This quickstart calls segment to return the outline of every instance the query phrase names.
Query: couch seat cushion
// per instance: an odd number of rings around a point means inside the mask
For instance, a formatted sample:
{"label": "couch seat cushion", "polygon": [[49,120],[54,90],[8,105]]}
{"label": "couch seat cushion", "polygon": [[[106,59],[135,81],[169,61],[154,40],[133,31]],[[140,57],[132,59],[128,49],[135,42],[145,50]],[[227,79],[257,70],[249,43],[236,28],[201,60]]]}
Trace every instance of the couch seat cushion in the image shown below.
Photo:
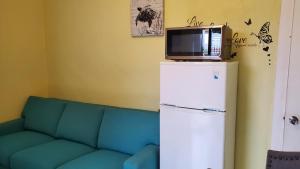
{"label": "couch seat cushion", "polygon": [[52,141],[54,139],[51,137],[40,133],[29,131],[21,131],[23,132],[18,132],[16,133],[3,136],[0,137],[0,165],[9,168],[9,161],[11,156],[15,153],[22,150],[33,146]]}
{"label": "couch seat cushion", "polygon": [[5,168],[1,166],[0,166],[0,169],[7,169],[9,168]]}
{"label": "couch seat cushion", "polygon": [[98,133],[103,114],[103,106],[90,104],[80,103],[68,103],[64,111],[58,126],[57,132],[57,136],[61,138],[65,138],[71,140],[72,140],[86,144],[91,146],[96,147],[98,137]]}
{"label": "couch seat cushion", "polygon": [[24,128],[27,129],[33,130],[45,133],[52,136],[55,136],[57,128],[57,126],[65,106],[65,103],[62,101],[31,96],[28,100],[25,106],[23,111],[23,115],[25,118]]}
{"label": "couch seat cushion", "polygon": [[19,152],[15,154],[11,157],[11,169],[55,169],[66,162],[74,159],[80,156],[88,153],[94,151],[94,149],[88,146],[78,143],[68,141],[64,140],[57,140],[38,146],[27,149]]}
{"label": "couch seat cushion", "polygon": [[94,152],[78,158],[65,164],[58,168],[59,169],[122,169],[124,161],[130,157],[129,155],[117,152],[105,150],[101,150]]}
{"label": "couch seat cushion", "polygon": [[129,154],[134,154],[148,144],[159,144],[159,113],[150,111],[129,109],[119,108],[106,108],[104,114],[102,122],[99,133],[98,147],[101,148],[113,150]]}

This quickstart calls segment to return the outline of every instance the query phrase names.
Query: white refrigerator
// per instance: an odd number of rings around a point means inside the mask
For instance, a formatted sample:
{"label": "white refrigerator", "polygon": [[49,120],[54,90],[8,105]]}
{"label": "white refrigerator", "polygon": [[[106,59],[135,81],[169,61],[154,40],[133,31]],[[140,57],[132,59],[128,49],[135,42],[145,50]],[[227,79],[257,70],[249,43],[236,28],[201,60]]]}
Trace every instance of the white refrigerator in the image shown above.
{"label": "white refrigerator", "polygon": [[160,67],[160,169],[234,169],[234,153],[235,131],[236,105],[238,62],[161,62]]}

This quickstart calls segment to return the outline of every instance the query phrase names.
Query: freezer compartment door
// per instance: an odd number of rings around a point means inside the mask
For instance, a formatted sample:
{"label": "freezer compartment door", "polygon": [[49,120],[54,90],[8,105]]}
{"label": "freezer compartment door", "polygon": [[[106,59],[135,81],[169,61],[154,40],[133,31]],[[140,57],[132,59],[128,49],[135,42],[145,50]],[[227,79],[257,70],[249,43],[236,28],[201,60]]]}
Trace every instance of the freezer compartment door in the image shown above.
{"label": "freezer compartment door", "polygon": [[205,112],[198,110],[185,109],[166,106],[161,106],[160,119],[160,169],[223,169],[224,161],[224,113],[219,113]]}
{"label": "freezer compartment door", "polygon": [[227,68],[230,64],[222,62],[205,63],[201,62],[162,62],[160,66],[160,104],[175,105],[180,107],[184,107],[200,109],[206,109],[214,108],[223,111],[225,110],[226,90]]}

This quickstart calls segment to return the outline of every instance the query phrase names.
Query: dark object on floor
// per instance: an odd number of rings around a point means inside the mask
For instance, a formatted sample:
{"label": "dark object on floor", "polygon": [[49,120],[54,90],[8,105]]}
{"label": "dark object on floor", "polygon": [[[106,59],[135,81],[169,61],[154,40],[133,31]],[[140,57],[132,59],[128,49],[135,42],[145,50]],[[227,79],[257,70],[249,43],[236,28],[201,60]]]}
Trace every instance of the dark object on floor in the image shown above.
{"label": "dark object on floor", "polygon": [[300,152],[285,152],[269,150],[268,152],[267,159],[266,169],[300,169]]}

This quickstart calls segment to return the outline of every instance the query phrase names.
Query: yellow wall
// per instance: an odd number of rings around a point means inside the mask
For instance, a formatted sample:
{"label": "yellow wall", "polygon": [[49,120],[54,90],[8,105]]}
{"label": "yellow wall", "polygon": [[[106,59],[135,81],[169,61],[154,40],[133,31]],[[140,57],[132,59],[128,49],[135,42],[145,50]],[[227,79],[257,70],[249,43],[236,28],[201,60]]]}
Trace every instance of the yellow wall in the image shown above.
{"label": "yellow wall", "polygon": [[159,61],[163,59],[164,45],[163,38],[150,38],[142,39],[130,37],[130,28],[129,1],[120,0],[116,1],[93,0],[81,1],[55,0],[49,0],[46,5],[47,9],[47,39],[49,59],[49,90],[50,96],[92,102],[131,107],[140,107],[148,109],[158,109],[159,101]]}
{"label": "yellow wall", "polygon": [[0,121],[6,121],[18,117],[28,96],[33,95],[47,96],[48,89],[47,82],[46,57],[45,52],[45,46],[44,1],[38,0],[1,0],[0,3]]}
{"label": "yellow wall", "polygon": [[[91,102],[130,107],[134,107],[158,110],[159,100],[159,62],[164,60],[164,37],[146,38],[131,38],[130,33],[130,0],[46,0],[47,40],[49,67],[49,96]],[[242,48],[238,49],[238,58],[240,62],[239,83],[236,159],[236,169],[261,169],[265,168],[266,151],[270,142],[272,103],[274,80],[274,64],[276,60],[276,49],[279,19],[280,0],[233,0],[229,1],[219,0],[165,0],[165,27],[180,26],[186,26],[186,20],[195,15],[206,24],[212,22],[223,24],[227,21],[233,30],[248,38],[248,43],[258,43],[258,39],[249,36],[250,32],[257,33],[262,25],[267,21],[271,22],[270,32],[275,42],[270,45],[271,61],[272,65],[268,66],[268,58],[262,50],[262,46]],[[252,17],[253,25],[247,27],[243,22]]]}
{"label": "yellow wall", "polygon": [[[0,121],[18,117],[27,95],[36,95],[47,96],[49,86],[49,96],[89,102],[100,103],[121,106],[142,108],[156,110],[159,103],[159,62],[164,60],[164,37],[144,38],[131,38],[130,33],[130,0],[45,0],[46,4],[41,0],[8,0],[0,2],[0,116]],[[265,169],[266,151],[270,142],[270,135],[275,66],[280,4],[280,0],[233,0],[229,1],[219,0],[165,0],[165,27],[180,26],[186,26],[186,20],[195,15],[206,24],[211,22],[222,23],[228,22],[233,30],[248,38],[248,43],[258,43],[257,38],[248,36],[250,32],[258,32],[261,26],[267,21],[271,22],[271,32],[274,42],[270,46],[272,65],[268,65],[266,53],[261,50],[262,46],[241,48],[236,50],[238,54],[237,60],[240,62],[236,150],[236,169]],[[245,26],[244,21],[252,17],[253,25]],[[48,84],[45,53],[47,51],[48,61]],[[44,4],[46,10],[44,19]]]}

